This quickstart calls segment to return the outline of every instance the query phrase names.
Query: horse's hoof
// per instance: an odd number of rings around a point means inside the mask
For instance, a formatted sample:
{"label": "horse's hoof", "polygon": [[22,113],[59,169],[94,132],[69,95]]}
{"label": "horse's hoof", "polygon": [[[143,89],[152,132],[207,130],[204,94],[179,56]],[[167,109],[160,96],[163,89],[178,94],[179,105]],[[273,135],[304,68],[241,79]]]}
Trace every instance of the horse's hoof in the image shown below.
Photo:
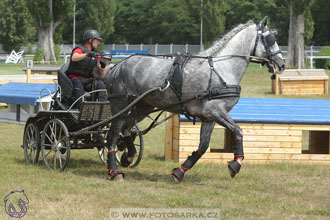
{"label": "horse's hoof", "polygon": [[184,173],[178,168],[174,168],[172,171],[172,176],[176,184],[177,183],[181,183],[183,181]]}
{"label": "horse's hoof", "polygon": [[112,171],[108,171],[107,179],[113,181],[123,181],[123,180],[125,176],[125,174],[121,171],[117,169],[116,169]]}
{"label": "horse's hoof", "polygon": [[235,177],[235,175],[239,173],[241,166],[236,160],[231,160],[233,161],[229,161],[228,164],[228,168],[230,176],[233,178]]}

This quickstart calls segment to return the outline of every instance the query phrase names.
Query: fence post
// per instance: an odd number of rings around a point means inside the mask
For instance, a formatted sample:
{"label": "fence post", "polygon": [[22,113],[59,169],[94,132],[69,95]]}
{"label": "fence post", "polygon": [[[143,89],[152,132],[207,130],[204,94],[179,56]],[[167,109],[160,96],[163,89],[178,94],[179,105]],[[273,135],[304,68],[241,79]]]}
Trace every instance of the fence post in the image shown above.
{"label": "fence post", "polygon": [[144,50],[143,49],[143,43],[141,43],[140,46],[140,51]]}
{"label": "fence post", "polygon": [[170,54],[174,53],[173,52],[173,43],[171,43],[170,46]]}
{"label": "fence post", "polygon": [[115,43],[113,43],[112,46],[112,50],[115,50]]}
{"label": "fence post", "polygon": [[156,43],[155,46],[155,55],[159,54],[158,53],[158,43]]}
{"label": "fence post", "polygon": [[187,45],[186,43],[185,48],[186,53],[188,53],[188,43]]}
{"label": "fence post", "polygon": [[128,49],[128,45],[130,44],[127,43],[126,42],[125,47],[126,52]]}
{"label": "fence post", "polygon": [[31,79],[31,69],[33,66],[33,61],[31,60],[27,60],[26,63],[26,82],[29,83],[30,83]]}
{"label": "fence post", "polygon": [[313,69],[313,45],[311,45],[310,48],[310,68]]}

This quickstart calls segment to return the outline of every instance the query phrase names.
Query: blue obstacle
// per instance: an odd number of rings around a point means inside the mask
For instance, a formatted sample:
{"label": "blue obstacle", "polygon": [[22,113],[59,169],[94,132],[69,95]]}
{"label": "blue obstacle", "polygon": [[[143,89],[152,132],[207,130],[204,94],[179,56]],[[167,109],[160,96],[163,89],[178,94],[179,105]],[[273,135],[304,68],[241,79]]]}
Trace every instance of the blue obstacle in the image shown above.
{"label": "blue obstacle", "polygon": [[[236,123],[264,123],[287,124],[323,124],[330,125],[330,100],[308,99],[296,99],[274,98],[240,98],[239,102],[237,103],[229,114]],[[188,119],[184,116],[180,114],[180,121],[188,121]]]}
{"label": "blue obstacle", "polygon": [[[46,84],[26,83],[10,82],[0,86],[0,103],[8,103],[8,112],[0,111],[0,121],[13,122],[19,122],[26,119],[29,115],[38,112],[38,105],[39,98],[44,98],[49,95],[55,93],[56,89],[54,84]],[[28,106],[25,110],[26,110],[28,114],[23,114],[23,110],[21,113],[21,107]],[[30,106],[34,106],[33,110],[30,110]],[[44,90],[41,92],[42,89],[46,89]]]}

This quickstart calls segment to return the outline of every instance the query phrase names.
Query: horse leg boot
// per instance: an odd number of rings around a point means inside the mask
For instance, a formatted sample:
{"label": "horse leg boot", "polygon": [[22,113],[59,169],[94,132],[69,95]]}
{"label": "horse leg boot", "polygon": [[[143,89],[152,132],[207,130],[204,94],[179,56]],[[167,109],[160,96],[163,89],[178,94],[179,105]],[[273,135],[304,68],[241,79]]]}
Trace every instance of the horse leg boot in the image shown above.
{"label": "horse leg boot", "polygon": [[108,136],[109,150],[107,156],[107,163],[108,175],[108,179],[113,180],[122,180],[124,176],[124,173],[117,168],[116,159],[116,153],[115,148],[117,141],[119,137],[119,132],[115,135],[113,135],[117,133],[112,131],[113,128],[114,130],[113,123],[112,125],[109,132],[108,131]]}
{"label": "horse leg boot", "polygon": [[235,135],[233,151],[234,153],[234,160],[228,162],[228,169],[231,177],[234,178],[236,174],[238,174],[240,170],[242,162],[244,158],[243,147],[243,137],[241,129],[237,126],[235,129],[234,135]]}
{"label": "horse leg boot", "polygon": [[195,164],[202,156],[206,151],[209,145],[210,140],[211,136],[215,123],[213,122],[202,122],[201,130],[200,135],[200,142],[198,150],[193,152],[191,156],[188,156],[188,157],[185,162],[181,165],[181,167],[174,168],[172,171],[172,176],[176,183],[181,183],[186,172],[192,168]]}
{"label": "horse leg boot", "polygon": [[133,159],[136,154],[136,149],[134,144],[134,140],[135,138],[131,135],[123,137],[123,139],[127,148],[127,154],[126,152],[122,154],[121,160],[121,164],[123,167],[127,167],[132,163]]}

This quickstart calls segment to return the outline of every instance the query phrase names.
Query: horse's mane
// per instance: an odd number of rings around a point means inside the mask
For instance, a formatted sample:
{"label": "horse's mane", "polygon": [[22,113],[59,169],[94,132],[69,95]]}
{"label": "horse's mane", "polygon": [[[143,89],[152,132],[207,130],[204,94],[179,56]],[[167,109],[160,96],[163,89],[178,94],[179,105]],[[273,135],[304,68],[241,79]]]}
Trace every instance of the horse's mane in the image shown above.
{"label": "horse's mane", "polygon": [[255,23],[251,20],[248,21],[248,22],[244,24],[240,24],[222,36],[217,40],[212,43],[212,46],[205,50],[200,52],[199,55],[204,56],[210,56],[217,52],[220,52],[221,48],[222,50],[226,44],[238,33],[249,26],[254,24]]}

